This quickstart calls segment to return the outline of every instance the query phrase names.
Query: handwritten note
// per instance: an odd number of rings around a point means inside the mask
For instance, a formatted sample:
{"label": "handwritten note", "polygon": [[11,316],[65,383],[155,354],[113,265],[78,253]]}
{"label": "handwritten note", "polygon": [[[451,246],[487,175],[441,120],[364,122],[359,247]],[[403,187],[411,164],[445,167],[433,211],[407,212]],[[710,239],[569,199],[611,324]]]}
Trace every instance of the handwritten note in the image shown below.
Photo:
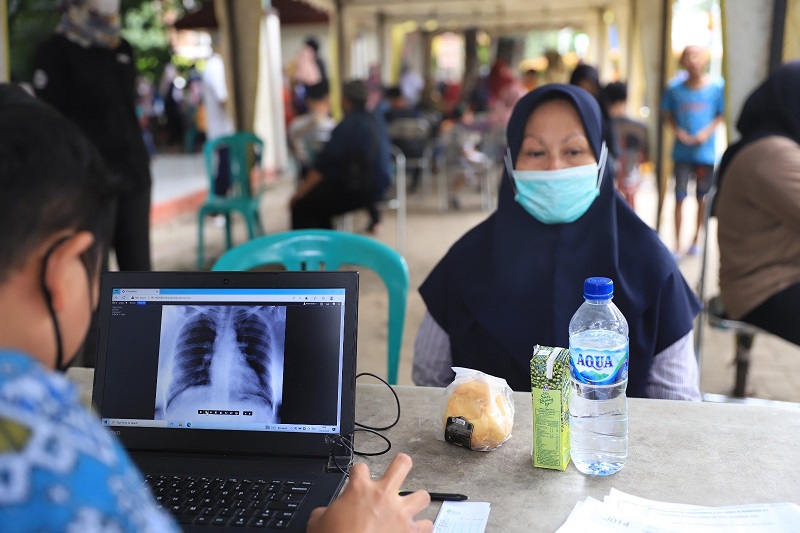
{"label": "handwritten note", "polygon": [[490,512],[490,503],[486,502],[451,502],[447,501],[442,504],[434,524],[434,533],[484,533]]}

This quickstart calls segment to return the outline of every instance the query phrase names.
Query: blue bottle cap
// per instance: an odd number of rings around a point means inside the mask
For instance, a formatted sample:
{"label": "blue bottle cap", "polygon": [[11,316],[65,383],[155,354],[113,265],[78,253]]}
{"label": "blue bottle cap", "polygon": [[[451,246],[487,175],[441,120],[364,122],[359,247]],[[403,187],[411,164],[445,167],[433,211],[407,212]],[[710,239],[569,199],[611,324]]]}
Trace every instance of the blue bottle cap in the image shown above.
{"label": "blue bottle cap", "polygon": [[592,277],[586,279],[584,283],[584,298],[588,300],[604,300],[612,298],[614,290],[613,282],[611,279],[604,277]]}

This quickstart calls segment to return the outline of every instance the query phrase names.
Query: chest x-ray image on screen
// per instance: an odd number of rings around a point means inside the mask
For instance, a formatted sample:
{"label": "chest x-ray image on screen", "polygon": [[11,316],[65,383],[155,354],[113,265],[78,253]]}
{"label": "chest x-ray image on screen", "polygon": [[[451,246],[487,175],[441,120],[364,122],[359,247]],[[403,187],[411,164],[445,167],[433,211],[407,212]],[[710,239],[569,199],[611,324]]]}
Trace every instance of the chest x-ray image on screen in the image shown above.
{"label": "chest x-ray image on screen", "polygon": [[206,305],[169,305],[163,307],[155,411],[155,420],[211,421],[221,423],[280,423],[279,412],[282,395],[286,314],[286,306]]}

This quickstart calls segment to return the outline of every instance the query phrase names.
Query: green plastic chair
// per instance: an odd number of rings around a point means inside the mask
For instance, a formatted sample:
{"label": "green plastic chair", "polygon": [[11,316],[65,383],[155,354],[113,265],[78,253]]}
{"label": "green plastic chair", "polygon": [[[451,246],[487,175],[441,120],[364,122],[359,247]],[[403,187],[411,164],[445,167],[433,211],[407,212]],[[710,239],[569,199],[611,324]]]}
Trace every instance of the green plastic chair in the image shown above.
{"label": "green plastic chair", "polygon": [[[261,191],[252,191],[250,183],[250,170],[263,152],[263,141],[254,134],[247,132],[240,132],[227,136],[221,137],[205,143],[203,148],[206,171],[209,181],[209,196],[198,212],[198,247],[197,266],[198,270],[204,268],[204,222],[206,217],[213,214],[221,214],[225,216],[225,234],[227,251],[233,247],[231,227],[231,213],[236,212],[240,213],[246,223],[248,238],[252,239],[265,233],[259,214]],[[219,196],[214,193],[214,185],[217,168],[215,154],[223,145],[229,148],[230,174],[231,185],[227,196]]]}
{"label": "green plastic chair", "polygon": [[407,263],[401,254],[386,245],[366,236],[329,230],[310,229],[289,231],[260,237],[240,245],[224,253],[212,267],[212,271],[234,271],[249,270],[264,265],[279,264],[290,270],[337,270],[343,264],[363,266],[377,273],[385,284],[388,294],[388,382],[396,385],[409,282]]}

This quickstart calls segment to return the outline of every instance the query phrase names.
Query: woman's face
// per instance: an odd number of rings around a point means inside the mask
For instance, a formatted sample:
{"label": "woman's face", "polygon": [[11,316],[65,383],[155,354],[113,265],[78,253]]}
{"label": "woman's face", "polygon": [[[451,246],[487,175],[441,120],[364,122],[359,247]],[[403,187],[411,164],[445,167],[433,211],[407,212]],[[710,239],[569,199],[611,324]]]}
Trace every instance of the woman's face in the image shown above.
{"label": "woman's face", "polygon": [[537,107],[527,121],[520,151],[515,164],[516,170],[555,170],[595,163],[595,157],[585,133],[583,125],[573,105],[565,100],[557,99],[547,102]]}

